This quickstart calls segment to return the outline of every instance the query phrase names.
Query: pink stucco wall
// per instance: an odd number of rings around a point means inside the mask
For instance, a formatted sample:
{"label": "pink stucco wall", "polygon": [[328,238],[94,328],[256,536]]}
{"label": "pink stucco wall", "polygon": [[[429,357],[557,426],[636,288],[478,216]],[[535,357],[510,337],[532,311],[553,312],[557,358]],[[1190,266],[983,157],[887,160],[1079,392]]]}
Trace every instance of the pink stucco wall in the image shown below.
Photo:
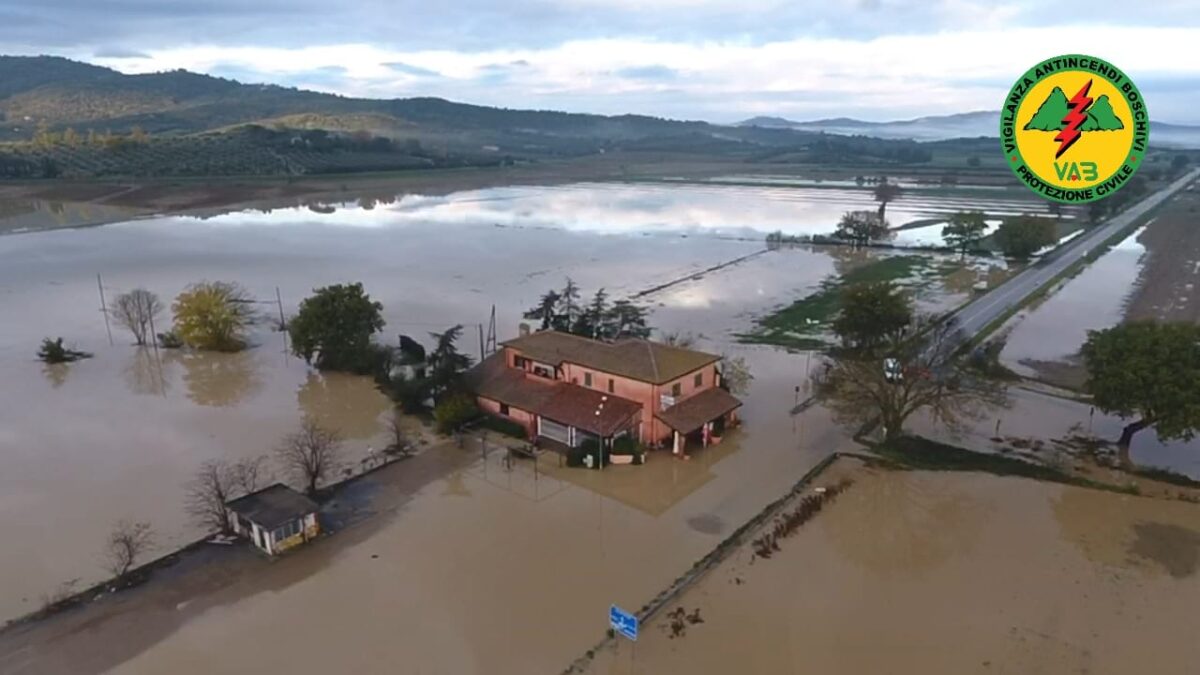
{"label": "pink stucco wall", "polygon": [[[534,438],[536,434],[536,423],[534,415],[526,411],[510,406],[506,417],[524,426],[530,439]],[[478,397],[477,401],[480,409],[487,413],[499,416],[503,416],[500,412],[500,403],[491,399],[483,397]]]}

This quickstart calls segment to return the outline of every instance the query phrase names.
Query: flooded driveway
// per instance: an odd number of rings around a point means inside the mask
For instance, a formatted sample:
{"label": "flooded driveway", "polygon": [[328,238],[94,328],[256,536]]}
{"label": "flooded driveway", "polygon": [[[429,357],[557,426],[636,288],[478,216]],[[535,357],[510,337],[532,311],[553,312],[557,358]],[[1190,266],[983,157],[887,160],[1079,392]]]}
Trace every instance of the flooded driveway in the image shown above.
{"label": "flooded driveway", "polygon": [[1155,673],[1189,673],[1200,656],[1191,621],[1200,592],[1200,506],[981,474],[868,471],[769,559],[752,559],[750,547],[743,548],[670,605],[702,619],[674,637],[663,615],[643,627],[636,648],[626,640],[601,652],[590,672],[602,675],[641,673],[836,673],[915,672],[936,674],[989,673],[1133,673],[1152,667]]}

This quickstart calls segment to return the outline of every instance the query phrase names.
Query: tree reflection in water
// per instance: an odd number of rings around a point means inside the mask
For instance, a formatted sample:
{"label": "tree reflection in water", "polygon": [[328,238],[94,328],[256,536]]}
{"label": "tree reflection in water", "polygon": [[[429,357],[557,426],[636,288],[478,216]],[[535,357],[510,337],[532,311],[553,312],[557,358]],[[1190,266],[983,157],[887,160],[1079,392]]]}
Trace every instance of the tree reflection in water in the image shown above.
{"label": "tree reflection in water", "polygon": [[177,362],[183,365],[183,378],[187,391],[188,398],[199,405],[217,407],[229,407],[238,404],[261,389],[262,383],[253,354],[246,350],[231,353],[194,350],[170,350],[164,358],[165,362]]}
{"label": "tree reflection in water", "polygon": [[297,399],[300,410],[304,417],[312,420],[325,429],[337,430],[343,438],[366,440],[379,435],[384,429],[379,417],[392,408],[391,402],[378,390],[370,377],[338,373],[326,373],[310,372],[305,381],[297,391]]}
{"label": "tree reflection in water", "polygon": [[166,371],[166,362],[161,352],[156,352],[152,347],[141,347],[136,349],[124,369],[123,373],[129,389],[135,394],[142,395],[165,396],[171,386]]}

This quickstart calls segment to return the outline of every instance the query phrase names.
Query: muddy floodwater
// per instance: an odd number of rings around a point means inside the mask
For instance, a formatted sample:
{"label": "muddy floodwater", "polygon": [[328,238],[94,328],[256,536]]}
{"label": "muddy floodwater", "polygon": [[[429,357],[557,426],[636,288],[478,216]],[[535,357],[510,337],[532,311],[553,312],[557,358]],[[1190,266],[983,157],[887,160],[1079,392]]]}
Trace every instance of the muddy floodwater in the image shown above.
{"label": "muddy floodwater", "polygon": [[[571,276],[587,295],[602,287],[615,299],[679,281],[637,299],[653,309],[652,326],[703,336],[702,347],[746,355],[756,376],[751,402],[774,390],[749,418],[786,413],[803,391],[807,358],[733,344],[730,335],[750,327],[755,316],[809,293],[826,277],[850,265],[838,247],[763,250],[762,231],[826,228],[847,208],[867,207],[868,194],[851,190],[587,184],[558,187],[514,187],[322,207],[232,213],[208,218],[170,217],[148,218],[96,227],[24,232],[0,237],[0,497],[4,541],[0,564],[8,582],[0,586],[0,621],[35,610],[54,593],[102,579],[100,552],[111,525],[121,519],[149,519],[161,550],[169,550],[202,534],[184,516],[182,487],[203,460],[267,454],[307,416],[343,432],[351,464],[384,443],[382,424],[391,407],[367,378],[317,374],[287,352],[284,335],[271,330],[277,288],[289,315],[313,287],[358,280],[385,306],[386,342],[405,332],[418,338],[461,322],[466,328],[461,349],[477,357],[481,333],[495,304],[499,339],[515,336],[522,310]],[[130,289],[144,286],[168,302],[189,284],[201,280],[237,281],[259,299],[263,321],[252,333],[253,348],[238,354],[156,351],[132,347],[130,336],[114,324],[110,343],[103,316],[97,274],[107,301]],[[57,337],[96,356],[71,365],[45,366],[33,357],[42,337]],[[890,205],[896,216],[942,207],[937,197]],[[968,286],[946,290],[944,302],[965,300]],[[742,261],[705,274],[714,265]]]}
{"label": "muddy floodwater", "polygon": [[1087,338],[1087,331],[1108,328],[1120,322],[1125,312],[1126,301],[1132,292],[1141,270],[1145,249],[1139,241],[1147,227],[1153,227],[1152,221],[1123,240],[1033,308],[1019,313],[1002,332],[1006,335],[1006,343],[1001,355],[1002,362],[1011,369],[1025,376],[1048,376],[1065,384],[1079,385],[1080,373],[1064,373],[1064,368],[1055,364],[1077,364],[1079,350]]}
{"label": "muddy floodwater", "polygon": [[1200,506],[981,474],[867,471],[858,474],[855,484],[768,559],[754,558],[750,547],[744,547],[668,606],[701,620],[684,622],[677,636],[663,615],[643,626],[636,646],[623,640],[600,652],[590,672],[599,675],[678,673],[921,673],[955,675],[966,673],[1193,673],[1200,654],[1193,618],[1200,593]]}

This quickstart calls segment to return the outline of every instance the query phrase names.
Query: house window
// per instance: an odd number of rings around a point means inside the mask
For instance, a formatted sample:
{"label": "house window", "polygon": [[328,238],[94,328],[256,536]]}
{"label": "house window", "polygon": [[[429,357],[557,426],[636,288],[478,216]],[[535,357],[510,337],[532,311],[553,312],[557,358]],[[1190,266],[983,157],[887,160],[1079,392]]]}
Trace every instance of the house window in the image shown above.
{"label": "house window", "polygon": [[499,406],[499,414],[505,416],[509,416],[510,412],[508,404],[500,403]]}
{"label": "house window", "polygon": [[676,382],[672,386],[672,397],[679,397],[681,394],[681,383]]}
{"label": "house window", "polygon": [[584,383],[586,387],[592,387],[592,373],[588,372],[584,374]]}
{"label": "house window", "polygon": [[614,393],[615,387],[615,379],[611,378],[608,381],[608,393]]}
{"label": "house window", "polygon": [[292,521],[277,529],[273,533],[274,541],[278,543],[301,532],[300,521],[296,521]]}
{"label": "house window", "polygon": [[515,368],[524,370],[526,367],[527,359],[519,355],[514,357],[514,366]]}
{"label": "house window", "polygon": [[694,378],[694,387],[699,388],[703,386],[703,373],[697,373]]}

